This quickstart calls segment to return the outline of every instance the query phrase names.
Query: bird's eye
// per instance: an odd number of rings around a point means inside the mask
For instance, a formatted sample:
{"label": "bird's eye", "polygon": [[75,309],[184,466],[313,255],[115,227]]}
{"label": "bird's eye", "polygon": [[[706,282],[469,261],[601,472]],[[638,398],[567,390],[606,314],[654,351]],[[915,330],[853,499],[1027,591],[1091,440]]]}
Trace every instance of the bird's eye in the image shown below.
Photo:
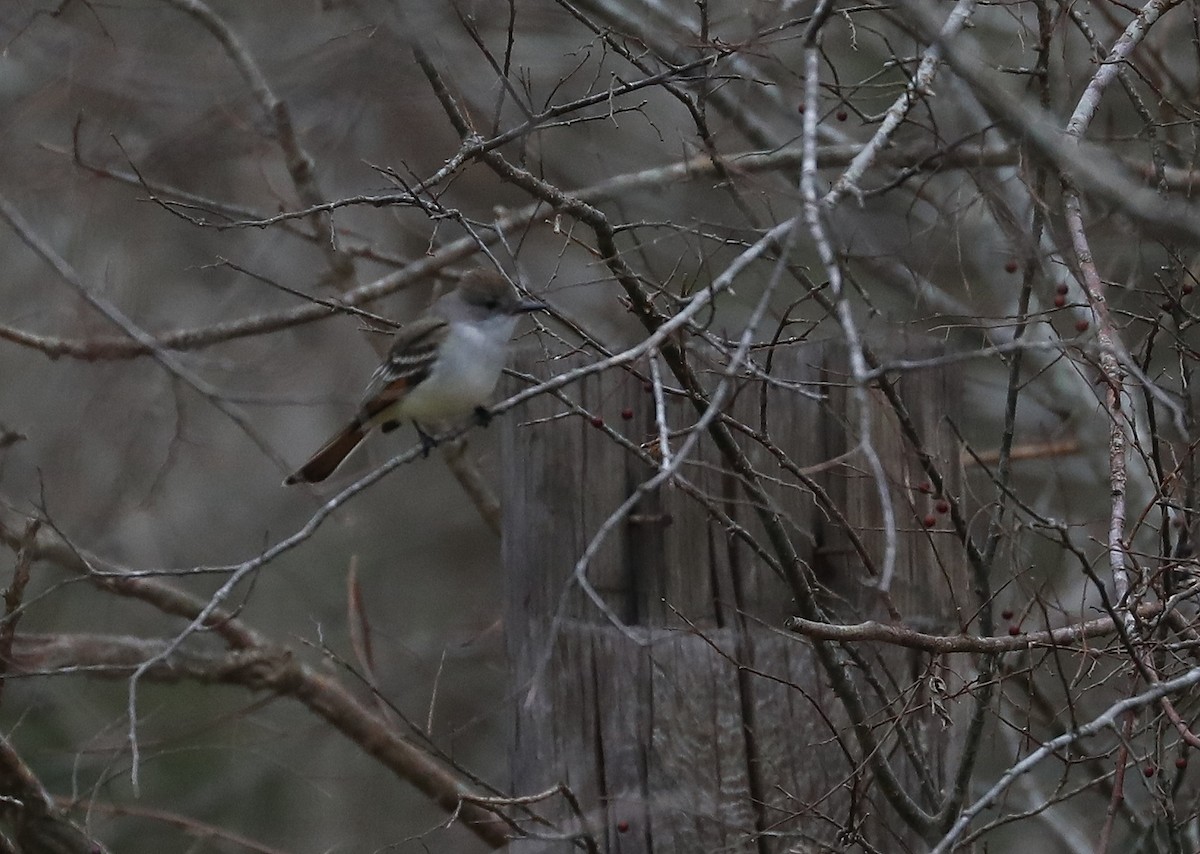
{"label": "bird's eye", "polygon": [[495,299],[489,299],[485,301],[484,305],[488,310],[492,310],[496,309],[499,305],[499,301]]}

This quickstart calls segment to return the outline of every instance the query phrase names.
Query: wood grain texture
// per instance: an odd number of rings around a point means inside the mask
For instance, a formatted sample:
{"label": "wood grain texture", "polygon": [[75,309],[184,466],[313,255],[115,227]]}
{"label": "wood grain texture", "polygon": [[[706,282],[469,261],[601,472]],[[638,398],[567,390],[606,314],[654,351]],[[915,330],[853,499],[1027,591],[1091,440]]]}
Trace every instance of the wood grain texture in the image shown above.
{"label": "wood grain texture", "polygon": [[[683,489],[671,483],[646,496],[598,552],[586,576],[625,628],[616,628],[568,579],[591,538],[613,510],[654,472],[590,422],[548,395],[503,421],[503,441],[507,634],[513,697],[511,764],[513,792],[523,795],[565,782],[577,797],[603,852],[728,852],[732,854],[819,850],[837,840],[838,828],[853,820],[883,850],[904,850],[906,842],[866,772],[844,715],[818,668],[810,646],[777,630],[795,611],[789,590],[768,565]],[[846,396],[827,383],[840,372],[838,351],[810,344],[776,352],[773,375],[830,392],[827,404],[747,379],[727,411],[752,429],[768,435],[797,466],[811,467],[874,553],[881,549],[878,500],[858,461],[819,468],[845,449]],[[912,457],[881,406],[875,436],[887,463],[898,520],[903,520],[896,596],[921,624],[958,620],[962,563],[952,545],[912,523]],[[740,435],[739,442],[767,483],[800,552],[831,585],[830,601],[850,612],[877,615],[876,597],[863,587],[869,577],[846,547],[826,509],[768,450]],[[862,654],[885,671],[886,701],[862,686],[887,749],[897,750],[888,721],[901,716],[935,767],[941,768],[945,739],[937,739],[922,691],[935,664],[925,657],[862,646]],[[655,443],[653,400],[635,377],[611,372],[566,390],[569,396],[636,444]],[[706,437],[681,473],[730,519],[766,541],[743,491]],[[912,379],[914,398],[929,395],[919,417],[946,459],[959,460],[939,420],[950,386],[940,377]],[[674,399],[667,414],[672,431],[686,429],[697,418],[690,404]],[[572,851],[570,843],[522,841],[520,851]],[[517,370],[547,377],[548,366],[525,354]],[[562,804],[552,817],[571,833],[583,828]],[[555,373],[579,363],[554,361]]]}

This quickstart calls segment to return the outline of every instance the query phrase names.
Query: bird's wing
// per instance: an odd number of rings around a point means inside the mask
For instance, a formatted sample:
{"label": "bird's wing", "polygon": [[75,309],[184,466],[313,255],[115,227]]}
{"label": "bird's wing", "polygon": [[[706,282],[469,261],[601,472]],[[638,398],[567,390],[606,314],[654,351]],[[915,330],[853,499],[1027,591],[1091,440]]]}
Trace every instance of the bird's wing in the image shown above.
{"label": "bird's wing", "polygon": [[403,327],[397,332],[386,358],[373,375],[365,393],[359,417],[364,424],[400,400],[414,387],[428,377],[437,358],[439,347],[445,339],[449,329],[447,321],[431,316],[419,319]]}

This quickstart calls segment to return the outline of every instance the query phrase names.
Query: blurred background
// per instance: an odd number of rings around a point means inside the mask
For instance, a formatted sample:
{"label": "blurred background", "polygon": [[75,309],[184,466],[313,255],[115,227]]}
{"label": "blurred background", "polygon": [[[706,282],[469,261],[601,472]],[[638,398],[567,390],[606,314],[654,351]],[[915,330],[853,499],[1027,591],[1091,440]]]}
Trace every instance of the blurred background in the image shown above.
{"label": "blurred background", "polygon": [[[798,213],[804,96],[803,33],[815,2],[639,0],[284,1],[24,0],[0,6],[0,195],[10,212],[0,230],[0,498],[10,550],[0,565],[5,584],[26,516],[75,549],[95,570],[147,572],[205,598],[241,563],[301,529],[335,492],[415,443],[410,430],[372,438],[327,487],[282,489],[279,482],[352,414],[386,342],[386,325],[328,307],[343,299],[397,323],[417,315],[471,265],[498,263],[559,316],[522,326],[516,349],[559,352],[583,336],[615,352],[644,338],[585,224],[547,207],[470,155],[413,56],[413,43],[426,51],[479,136],[527,173],[594,203],[615,227],[620,251],[663,313],[671,313],[771,227]],[[857,325],[871,341],[918,333],[957,354],[1008,341],[1022,314],[1032,322],[1020,382],[1011,491],[1034,512],[1067,523],[1082,551],[1102,569],[1109,508],[1109,420],[1097,388],[1094,325],[1062,224],[1058,179],[971,87],[944,69],[828,221]],[[0,707],[3,732],[50,791],[79,805],[73,815],[115,851],[484,851],[485,846],[296,702],[231,686],[144,681],[138,692],[140,793],[131,790],[127,679],[65,672],[8,680]],[[353,633],[368,625],[378,692],[480,779],[506,787],[507,685],[500,603],[499,538],[440,454],[405,465],[340,506],[302,543],[256,570],[225,602],[249,625],[372,705]],[[1184,241],[1155,233],[1108,201],[1087,206],[1089,234],[1124,348],[1161,395],[1132,390],[1129,549],[1152,565],[1170,517],[1190,525],[1194,254]],[[1191,4],[1160,19],[1103,101],[1088,136],[1166,198],[1191,198],[1199,72]],[[819,190],[828,191],[904,90],[928,45],[917,19],[884,4],[839,4],[820,32]],[[997,87],[1065,124],[1097,64],[1132,16],[1121,4],[1011,2],[976,8],[967,35]],[[34,564],[19,630],[172,638],[188,623],[43,560]],[[1015,626],[1030,612],[1092,616],[1095,590],[1040,527],[1014,516],[999,557],[996,601]],[[839,337],[843,331],[810,292],[827,289],[825,269],[809,236],[798,231],[789,260],[811,280],[789,279],[773,294],[761,340]],[[992,353],[959,363],[966,403],[949,416],[972,451],[987,456],[1002,444],[1010,362]],[[716,339],[737,339],[775,267],[766,259],[742,272],[703,322]],[[466,465],[495,489],[499,470],[497,430],[474,430],[467,435]],[[997,496],[989,474],[969,461],[963,499],[979,535]],[[700,362],[720,371],[722,355],[696,339]],[[221,641],[204,631],[188,645],[216,654]],[[161,343],[157,356],[134,344],[132,328]],[[343,199],[334,211],[262,221]],[[1071,850],[1066,831],[1037,850]],[[921,4],[941,19],[958,3]],[[998,735],[996,763],[1012,758]]]}

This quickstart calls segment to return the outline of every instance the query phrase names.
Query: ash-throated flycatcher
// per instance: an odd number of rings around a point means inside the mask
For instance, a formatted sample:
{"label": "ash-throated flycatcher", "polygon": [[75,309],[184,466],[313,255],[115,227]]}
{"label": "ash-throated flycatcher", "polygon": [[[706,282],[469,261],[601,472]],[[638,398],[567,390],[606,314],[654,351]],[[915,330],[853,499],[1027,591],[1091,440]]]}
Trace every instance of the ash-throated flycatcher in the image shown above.
{"label": "ash-throated flycatcher", "polygon": [[507,347],[520,314],[545,308],[541,302],[519,299],[502,275],[493,270],[478,269],[465,273],[456,289],[440,297],[423,317],[399,329],[385,360],[373,374],[356,417],[316,452],[304,465],[284,480],[285,485],[320,482],[329,477],[375,426],[388,433],[405,420],[412,420],[425,443],[430,441],[420,425],[464,415],[481,407],[495,387],[504,367]]}

